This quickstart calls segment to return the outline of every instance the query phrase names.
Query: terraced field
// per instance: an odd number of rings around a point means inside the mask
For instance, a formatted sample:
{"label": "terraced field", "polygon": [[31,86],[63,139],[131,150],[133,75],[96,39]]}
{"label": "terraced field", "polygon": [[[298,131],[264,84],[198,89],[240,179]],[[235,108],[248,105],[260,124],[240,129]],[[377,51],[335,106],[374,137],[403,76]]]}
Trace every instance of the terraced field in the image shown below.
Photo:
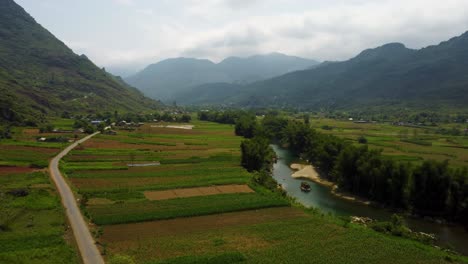
{"label": "terraced field", "polygon": [[358,226],[350,225],[339,219],[323,215],[315,210],[305,210],[291,205],[289,199],[254,183],[251,175],[240,166],[240,138],[233,135],[233,126],[195,121],[193,130],[156,127],[148,124],[132,132],[119,130],[116,136],[99,135],[74,150],[60,165],[79,194],[84,212],[98,227],[96,233],[103,252],[110,263],[163,263],[369,263],[439,263],[463,261],[460,257],[452,256],[416,242],[387,236]]}

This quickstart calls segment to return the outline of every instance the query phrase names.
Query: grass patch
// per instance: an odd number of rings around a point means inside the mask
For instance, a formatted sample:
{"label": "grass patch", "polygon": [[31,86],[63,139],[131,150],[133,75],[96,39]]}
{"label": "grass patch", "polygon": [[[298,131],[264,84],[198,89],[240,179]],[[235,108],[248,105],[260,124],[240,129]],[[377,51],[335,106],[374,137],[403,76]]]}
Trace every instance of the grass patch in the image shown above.
{"label": "grass patch", "polygon": [[227,252],[222,254],[216,255],[198,256],[196,255],[179,257],[166,260],[153,262],[153,261],[148,262],[145,264],[217,264],[221,263],[226,264],[238,263],[242,262],[246,260],[245,256],[238,252]]}
{"label": "grass patch", "polygon": [[64,239],[65,227],[65,216],[59,198],[55,192],[47,175],[43,172],[34,172],[27,174],[13,174],[0,177],[0,226],[3,228],[0,231],[0,263],[78,263],[78,258],[76,253],[72,247],[66,243]]}

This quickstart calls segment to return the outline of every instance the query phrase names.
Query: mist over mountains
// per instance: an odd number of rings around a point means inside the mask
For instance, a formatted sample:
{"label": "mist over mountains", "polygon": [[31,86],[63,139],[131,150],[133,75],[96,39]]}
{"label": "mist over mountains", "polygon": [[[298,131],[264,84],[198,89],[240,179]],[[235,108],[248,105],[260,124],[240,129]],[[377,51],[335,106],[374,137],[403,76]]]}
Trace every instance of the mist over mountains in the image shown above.
{"label": "mist over mountains", "polygon": [[318,64],[317,61],[276,53],[263,55],[257,55],[246,58],[234,57],[230,57],[225,59],[219,63],[214,63],[208,60],[189,58],[177,58],[165,60],[149,66],[135,75],[124,79],[130,84],[138,88],[147,96],[164,100],[174,100],[177,94],[184,92],[189,92],[195,86],[216,83],[224,83],[247,84],[253,82],[270,78],[290,72],[306,69]]}
{"label": "mist over mountains", "polygon": [[352,108],[370,106],[393,106],[391,105],[422,107],[446,106],[458,108],[466,108],[468,100],[468,33],[462,35],[436,45],[417,50],[409,49],[400,43],[391,43],[372,49],[365,50],[352,59],[341,62],[326,62],[310,69],[288,73],[284,75],[244,85],[220,84],[211,84],[197,87],[185,93],[179,93],[175,99],[183,104],[214,105],[223,105],[249,107],[284,107],[314,109],[323,109]]}

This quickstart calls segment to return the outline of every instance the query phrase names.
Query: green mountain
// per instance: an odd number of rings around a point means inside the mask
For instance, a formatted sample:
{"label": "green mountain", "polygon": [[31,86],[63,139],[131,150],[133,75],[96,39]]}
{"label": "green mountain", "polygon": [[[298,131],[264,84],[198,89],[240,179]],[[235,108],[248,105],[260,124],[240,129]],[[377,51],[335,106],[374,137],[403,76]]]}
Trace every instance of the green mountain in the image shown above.
{"label": "green mountain", "polygon": [[222,103],[228,98],[234,97],[242,90],[243,86],[239,84],[231,83],[210,83],[204,84],[194,87],[188,91],[183,91],[178,93],[174,95],[175,100],[178,104],[185,105],[207,105],[218,104],[218,101]]}
{"label": "green mountain", "polygon": [[[202,101],[198,100],[196,104],[231,104],[250,107],[262,107],[266,106],[304,108],[311,109],[347,109],[367,107],[398,106],[405,106],[425,108],[443,107],[460,108],[468,108],[468,32],[460,36],[439,44],[418,50],[409,49],[399,43],[392,43],[373,49],[365,50],[356,57],[344,62],[327,62],[308,70],[298,71],[274,78],[239,87],[229,87],[229,94],[222,98],[218,95],[226,90],[224,86],[212,87],[209,91],[217,90],[215,95],[198,93]],[[185,94],[180,94],[179,98],[186,98]]]}
{"label": "green mountain", "polygon": [[21,7],[12,0],[1,0],[0,5],[0,95],[0,120],[14,122],[39,121],[49,115],[59,115],[65,111],[71,112],[88,113],[119,110],[124,111],[140,111],[155,107],[158,103],[145,97],[137,90],[125,84],[117,78],[98,68],[84,55],[78,56],[63,43],[41,26]]}
{"label": "green mountain", "polygon": [[215,83],[243,83],[243,84],[266,79],[294,71],[308,68],[317,64],[316,61],[285,55],[277,53],[253,56],[246,58],[230,57],[217,64],[208,60],[204,60],[188,58],[178,58],[165,60],[149,66],[135,75],[125,79],[130,84],[138,88],[148,96],[155,98],[157,97],[167,101],[171,100],[178,99],[178,94],[185,92],[191,93],[197,90],[197,86]]}

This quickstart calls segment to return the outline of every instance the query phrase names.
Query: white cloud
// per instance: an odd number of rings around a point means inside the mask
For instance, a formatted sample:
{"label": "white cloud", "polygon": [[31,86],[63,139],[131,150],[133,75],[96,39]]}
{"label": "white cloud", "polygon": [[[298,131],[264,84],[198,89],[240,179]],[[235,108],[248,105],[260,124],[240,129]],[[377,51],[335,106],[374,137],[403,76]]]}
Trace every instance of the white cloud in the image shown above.
{"label": "white cloud", "polygon": [[113,1],[115,3],[126,6],[131,6],[135,5],[135,1],[133,0],[110,0]]}
{"label": "white cloud", "polygon": [[[256,53],[266,53],[275,51],[322,60],[342,60],[352,57],[364,49],[381,45],[390,42],[401,42],[412,48],[419,48],[439,42],[460,34],[468,30],[468,1],[462,0],[283,0],[109,0],[127,8],[111,9],[99,13],[102,20],[115,21],[115,26],[103,32],[76,35],[72,30],[56,32],[59,37],[70,40],[66,42],[75,50],[86,54],[98,64],[103,66],[136,65],[140,67],[169,57],[186,56],[209,58],[216,61],[231,55],[250,55]],[[93,0],[83,0],[89,8],[93,8]],[[47,26],[55,33],[53,23]],[[75,21],[77,29],[80,21]],[[83,21],[90,19],[83,16]],[[57,19],[56,24],[63,22]]]}

